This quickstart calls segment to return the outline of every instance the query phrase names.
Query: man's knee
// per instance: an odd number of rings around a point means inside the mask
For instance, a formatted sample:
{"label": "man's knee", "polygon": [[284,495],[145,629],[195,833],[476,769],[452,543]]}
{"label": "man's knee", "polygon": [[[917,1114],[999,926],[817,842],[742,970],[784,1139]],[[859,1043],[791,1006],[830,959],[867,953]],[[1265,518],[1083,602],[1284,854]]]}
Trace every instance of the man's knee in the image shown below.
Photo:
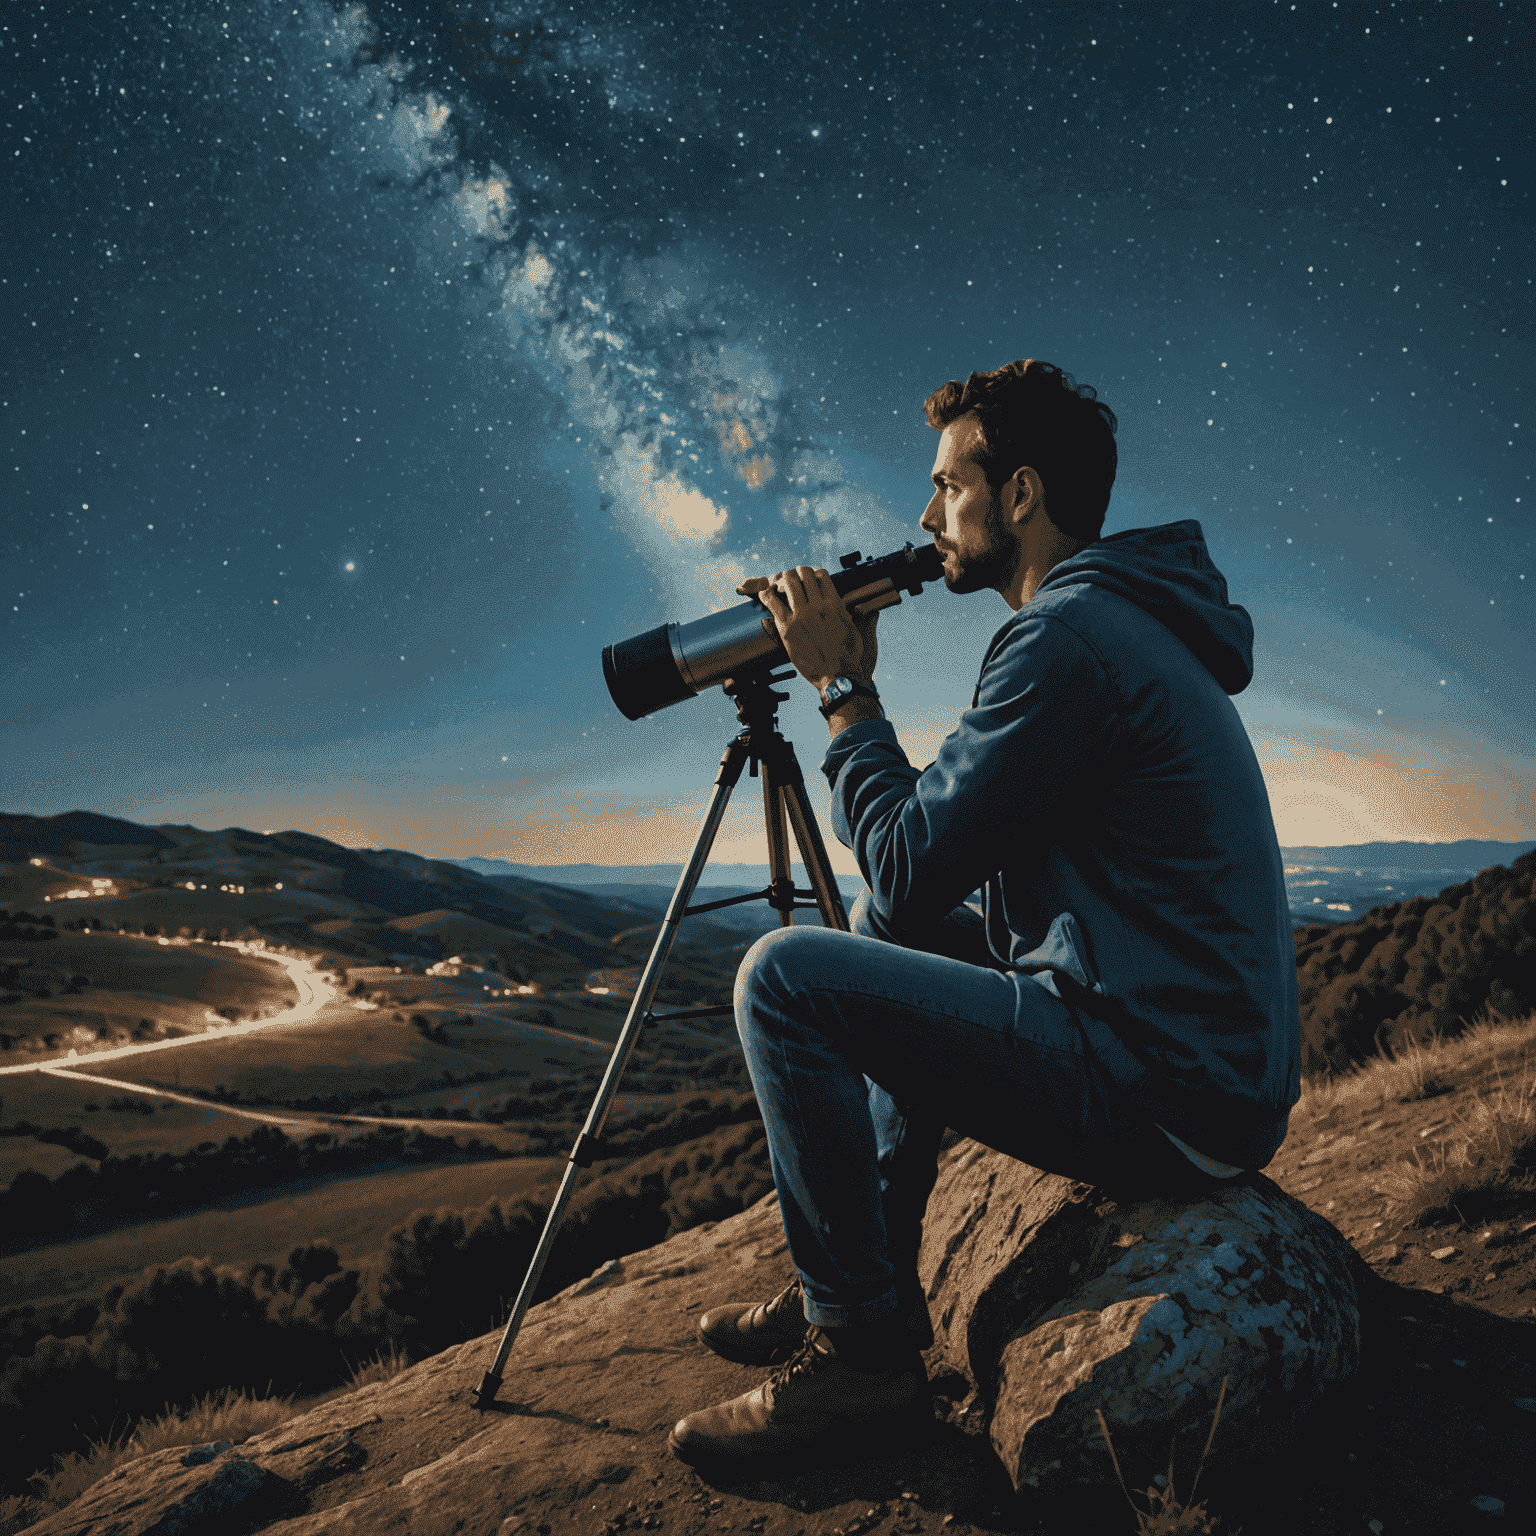
{"label": "man's knee", "polygon": [[855,963],[867,947],[851,933],[815,926],[774,929],[757,940],[743,958],[736,976],[733,996],[734,1012],[739,1032],[776,1014],[797,1017],[807,1010],[816,1013],[815,996],[830,978],[841,975],[851,963]]}
{"label": "man's knee", "polygon": [[817,940],[825,937],[827,930],[807,927],[776,928],[760,937],[745,954],[737,972],[734,993],[736,1015],[739,1020],[749,1011],[754,1000],[765,995],[789,996],[798,990],[797,980],[809,971],[814,975],[816,962],[805,955],[808,946],[814,950]]}

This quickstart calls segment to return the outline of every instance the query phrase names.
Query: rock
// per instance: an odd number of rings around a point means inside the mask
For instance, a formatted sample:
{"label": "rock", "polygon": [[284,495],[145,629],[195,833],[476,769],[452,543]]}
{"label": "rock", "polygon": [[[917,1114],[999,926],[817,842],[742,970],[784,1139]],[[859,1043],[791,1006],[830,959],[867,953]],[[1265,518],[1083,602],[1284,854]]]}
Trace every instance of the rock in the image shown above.
{"label": "rock", "polygon": [[1223,1377],[1228,1379],[1221,1434],[1239,1445],[1256,1430],[1271,1441],[1332,1388],[1352,1379],[1360,1363],[1360,1326],[1353,1251],[1335,1228],[1262,1176],[1191,1203],[1152,1201],[1119,1206],[1091,1187],[1039,1171],[970,1142],[959,1144],[930,1197],[919,1264],[936,1331],[929,1378],[950,1378],[966,1388],[953,1415],[968,1431],[986,1432],[1014,1487],[1055,1495],[1102,1484],[1110,1466],[1096,1410],[1104,1412],[1120,1462],[1133,1485],[1165,1460],[1171,1434],[1209,1427]]}
{"label": "rock", "polygon": [[251,1529],[292,1507],[291,1491],[270,1471],[252,1461],[223,1452],[191,1461],[185,1447],[157,1452],[121,1466],[56,1514],[29,1528],[27,1536],[173,1536],[220,1536],[232,1529]]}
{"label": "rock", "polygon": [[199,1465],[210,1461],[223,1452],[231,1449],[231,1442],[222,1440],[188,1449],[182,1457],[182,1464],[186,1466]]}

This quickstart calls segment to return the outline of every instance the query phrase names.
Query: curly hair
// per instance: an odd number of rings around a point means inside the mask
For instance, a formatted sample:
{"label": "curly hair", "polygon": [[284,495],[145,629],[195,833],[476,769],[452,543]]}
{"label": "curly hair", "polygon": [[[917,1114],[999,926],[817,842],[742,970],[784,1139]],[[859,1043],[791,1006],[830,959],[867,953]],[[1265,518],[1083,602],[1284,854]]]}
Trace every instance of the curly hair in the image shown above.
{"label": "curly hair", "polygon": [[975,412],[981,432],[972,454],[994,491],[1023,465],[1035,468],[1045,490],[1047,516],[1068,537],[1088,542],[1098,539],[1117,470],[1116,416],[1089,385],[1077,386],[1072,376],[1049,362],[1031,359],[1012,362],[989,372],[972,372],[964,384],[953,379],[927,397],[924,407],[928,423],[939,431],[967,413]]}

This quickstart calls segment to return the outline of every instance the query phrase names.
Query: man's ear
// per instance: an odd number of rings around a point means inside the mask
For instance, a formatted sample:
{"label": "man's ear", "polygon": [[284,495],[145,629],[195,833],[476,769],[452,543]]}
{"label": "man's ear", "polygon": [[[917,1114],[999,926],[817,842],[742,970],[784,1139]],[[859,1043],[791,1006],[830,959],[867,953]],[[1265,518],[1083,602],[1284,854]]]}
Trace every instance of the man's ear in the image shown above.
{"label": "man's ear", "polygon": [[1020,467],[1010,479],[1016,493],[1012,516],[1015,521],[1033,515],[1043,510],[1045,505],[1043,483],[1037,473],[1032,467],[1026,465]]}

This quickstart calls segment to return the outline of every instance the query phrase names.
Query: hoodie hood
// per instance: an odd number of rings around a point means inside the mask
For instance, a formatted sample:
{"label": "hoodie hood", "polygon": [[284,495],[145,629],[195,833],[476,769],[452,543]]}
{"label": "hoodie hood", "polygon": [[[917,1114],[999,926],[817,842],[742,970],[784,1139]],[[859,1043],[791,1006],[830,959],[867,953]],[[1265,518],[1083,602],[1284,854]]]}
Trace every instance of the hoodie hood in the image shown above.
{"label": "hoodie hood", "polygon": [[1229,696],[1239,693],[1252,681],[1253,622],[1244,607],[1228,603],[1226,580],[1210,558],[1199,521],[1190,519],[1150,528],[1127,530],[1096,541],[1051,569],[1036,595],[1074,585],[1092,585],[1127,599],[1158,620],[1189,648]]}

